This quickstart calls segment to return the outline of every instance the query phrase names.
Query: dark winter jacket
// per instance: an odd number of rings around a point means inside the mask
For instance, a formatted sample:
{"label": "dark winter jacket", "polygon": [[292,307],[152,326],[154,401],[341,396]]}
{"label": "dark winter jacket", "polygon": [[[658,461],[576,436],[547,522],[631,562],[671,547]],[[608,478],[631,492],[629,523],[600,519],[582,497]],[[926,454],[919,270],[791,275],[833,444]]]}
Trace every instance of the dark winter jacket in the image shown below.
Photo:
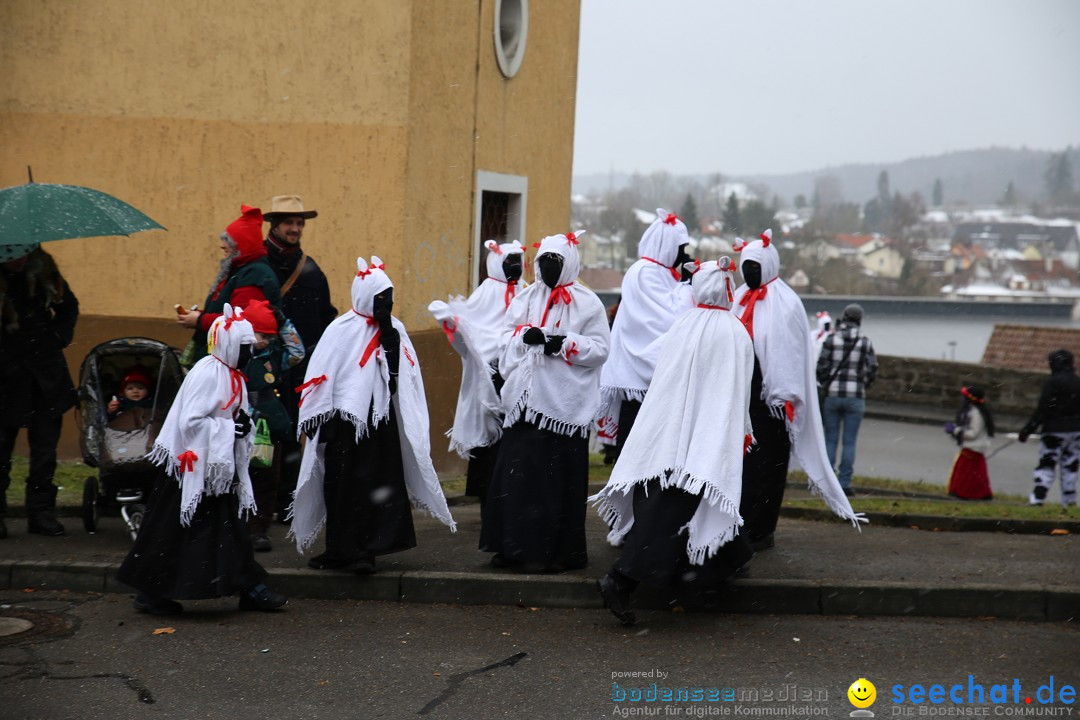
{"label": "dark winter jacket", "polygon": [[77,396],[63,350],[72,340],[79,312],[78,302],[50,256],[40,248],[32,253],[24,269],[18,272],[10,271],[0,266],[0,427],[25,427],[37,412],[50,417],[59,416],[77,403]]}
{"label": "dark winter jacket", "polygon": [[[292,321],[302,340],[309,356],[326,328],[338,315],[336,308],[332,305],[328,283],[324,273],[312,257],[306,257],[304,266],[295,282],[280,302],[284,315]],[[272,241],[268,240],[264,243],[268,251],[267,258],[276,275],[279,286],[283,286],[296,268],[301,256],[300,252],[282,253]]]}
{"label": "dark winter jacket", "polygon": [[1054,368],[1050,378],[1044,385],[1036,410],[1022,431],[1022,434],[1031,434],[1041,427],[1043,432],[1051,433],[1060,432],[1080,432],[1080,379],[1071,365]]}
{"label": "dark winter jacket", "polygon": [[[280,389],[281,396],[293,422],[297,421],[298,409],[298,397],[293,389],[304,381],[307,365],[307,361],[326,328],[337,316],[338,312],[332,304],[327,280],[323,272],[313,258],[307,256],[304,265],[294,283],[282,299],[282,309],[285,316],[294,324],[307,352],[305,360],[288,371],[286,381]],[[264,243],[268,253],[267,258],[281,285],[285,284],[295,269],[302,255],[299,248],[282,251],[277,243],[269,238]]]}

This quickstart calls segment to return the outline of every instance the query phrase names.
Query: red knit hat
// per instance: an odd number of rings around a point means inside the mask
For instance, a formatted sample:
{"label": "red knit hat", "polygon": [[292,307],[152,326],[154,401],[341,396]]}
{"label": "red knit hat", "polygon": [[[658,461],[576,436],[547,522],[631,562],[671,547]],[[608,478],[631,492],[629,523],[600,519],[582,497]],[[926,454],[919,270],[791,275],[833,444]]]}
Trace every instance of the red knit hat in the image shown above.
{"label": "red knit hat", "polygon": [[151,386],[151,380],[147,371],[140,366],[133,366],[123,377],[119,385],[121,392],[128,384],[135,383],[142,383],[148,390]]}
{"label": "red knit hat", "polygon": [[233,261],[237,266],[266,255],[266,251],[263,241],[262,225],[263,221],[261,209],[242,205],[242,215],[227,226],[226,232],[236,244],[239,252],[238,257]]}
{"label": "red knit hat", "polygon": [[255,332],[270,335],[277,334],[278,330],[277,320],[267,300],[252,300],[243,310],[243,318],[249,322]]}

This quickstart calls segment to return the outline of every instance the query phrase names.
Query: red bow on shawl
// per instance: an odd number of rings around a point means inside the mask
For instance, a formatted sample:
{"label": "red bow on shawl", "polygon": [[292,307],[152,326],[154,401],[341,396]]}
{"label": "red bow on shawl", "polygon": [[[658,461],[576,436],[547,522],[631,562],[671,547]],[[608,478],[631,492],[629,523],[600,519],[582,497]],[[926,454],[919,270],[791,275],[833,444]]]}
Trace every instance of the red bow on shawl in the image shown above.
{"label": "red bow on shawl", "polygon": [[663,222],[670,225],[674,226],[678,220],[677,216],[673,213],[668,213]]}
{"label": "red bow on shawl", "polygon": [[[228,401],[221,409],[224,410],[228,409],[232,404],[240,399],[247,379],[246,375],[239,370],[228,365],[215,356],[214,357],[229,370],[231,395]],[[227,319],[226,323],[230,322]]]}
{"label": "red bow on shawl", "polygon": [[324,374],[307,381],[301,385],[294,388],[294,392],[301,396],[298,402],[298,407],[301,407],[306,397],[302,395],[303,391],[309,387],[313,388],[327,381],[327,376]]}
{"label": "red bow on shawl", "polygon": [[548,315],[548,311],[556,304],[561,303],[568,305],[572,302],[572,297],[567,289],[566,289],[574,283],[570,283],[563,285],[558,285],[552,290],[544,312],[542,316],[540,326],[543,327],[546,323],[546,319]]}
{"label": "red bow on shawl", "polygon": [[677,281],[681,281],[681,275],[674,267],[667,266],[660,262],[652,258],[646,256],[642,256],[641,260],[642,259],[656,264],[668,270],[673,277]]}
{"label": "red bow on shawl", "polygon": [[450,325],[448,321],[443,321],[441,326],[447,338],[448,342],[452,345],[455,339],[455,331]]}
{"label": "red bow on shawl", "polygon": [[[377,329],[365,350],[359,362],[359,366],[363,368],[370,357],[378,348],[381,340],[381,330]],[[353,309],[353,312],[359,316],[365,318],[367,325],[372,326],[377,325],[377,321],[372,317],[364,315]]]}
{"label": "red bow on shawl", "polygon": [[570,359],[573,356],[580,354],[575,342],[571,341],[564,349],[564,360],[566,364],[572,366],[573,364]]}
{"label": "red bow on shawl", "polygon": [[194,472],[194,463],[198,460],[198,456],[193,451],[189,450],[176,457],[179,464],[181,473]]}

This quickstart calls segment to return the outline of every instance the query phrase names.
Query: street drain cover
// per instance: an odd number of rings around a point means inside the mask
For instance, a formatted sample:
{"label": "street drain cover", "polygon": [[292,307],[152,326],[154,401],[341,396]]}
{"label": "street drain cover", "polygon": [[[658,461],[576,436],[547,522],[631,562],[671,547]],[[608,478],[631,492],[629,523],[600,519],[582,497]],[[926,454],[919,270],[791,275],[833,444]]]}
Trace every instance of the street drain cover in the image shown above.
{"label": "street drain cover", "polygon": [[25,643],[37,643],[70,636],[77,629],[78,623],[77,619],[70,615],[54,612],[33,611],[22,608],[10,608],[0,608],[0,647]]}

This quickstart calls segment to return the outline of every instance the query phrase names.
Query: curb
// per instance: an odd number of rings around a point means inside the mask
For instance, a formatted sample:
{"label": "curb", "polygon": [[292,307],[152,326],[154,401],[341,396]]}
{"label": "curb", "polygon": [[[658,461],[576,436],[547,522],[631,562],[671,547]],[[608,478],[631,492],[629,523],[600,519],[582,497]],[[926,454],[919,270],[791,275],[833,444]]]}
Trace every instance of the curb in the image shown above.
{"label": "curb", "polygon": [[[673,598],[661,592],[644,588],[634,597],[637,608],[660,610],[697,609],[726,613],[737,613],[982,618],[1068,622],[1080,620],[1080,588],[1061,588],[1038,585],[941,587],[904,582],[842,582],[745,579],[707,596]],[[316,572],[299,569],[271,571],[274,589],[292,597],[325,600],[358,600],[475,605],[595,609],[603,608],[594,579],[562,576],[439,572],[407,572],[378,574],[361,579],[345,574]],[[33,589],[130,594],[132,589],[114,579],[119,564],[90,562],[0,561],[0,589]]]}
{"label": "curb", "polygon": [[[947,516],[903,514],[893,514],[881,512],[865,512],[871,524],[889,527],[899,527],[931,531],[962,532],[1001,532],[1015,534],[1061,535],[1080,535],[1080,521],[1015,520],[994,518],[958,518]],[[845,522],[827,509],[790,507],[784,506],[781,510],[781,516],[790,518],[829,522]]]}

